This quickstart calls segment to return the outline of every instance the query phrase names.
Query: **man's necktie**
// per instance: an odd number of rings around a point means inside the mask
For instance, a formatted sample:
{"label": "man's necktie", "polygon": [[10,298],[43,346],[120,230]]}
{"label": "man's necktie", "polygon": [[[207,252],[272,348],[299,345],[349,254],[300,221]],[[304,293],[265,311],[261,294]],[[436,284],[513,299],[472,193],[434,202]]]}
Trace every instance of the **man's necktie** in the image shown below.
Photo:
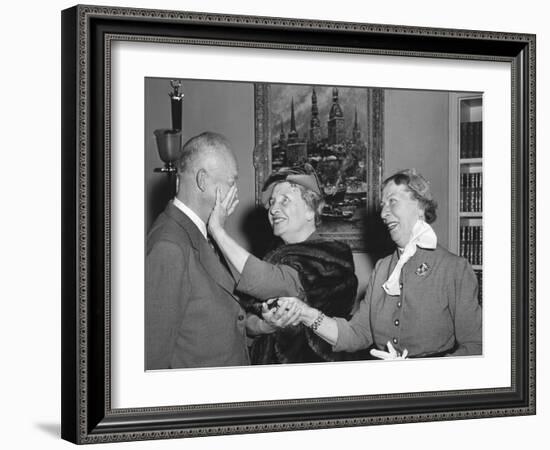
{"label": "man's necktie", "polygon": [[231,271],[227,262],[224,256],[214,239],[213,240],[209,233],[207,236],[207,241],[209,245],[212,249],[220,262],[224,267],[227,270],[231,273]]}

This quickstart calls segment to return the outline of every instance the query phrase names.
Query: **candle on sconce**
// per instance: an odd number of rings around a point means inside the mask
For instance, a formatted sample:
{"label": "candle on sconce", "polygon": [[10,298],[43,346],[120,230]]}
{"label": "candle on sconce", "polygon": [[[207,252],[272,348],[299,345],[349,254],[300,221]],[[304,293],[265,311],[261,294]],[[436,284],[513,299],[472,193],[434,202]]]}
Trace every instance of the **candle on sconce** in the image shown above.
{"label": "candle on sconce", "polygon": [[174,90],[168,94],[171,100],[172,128],[174,130],[182,130],[182,112],[183,100],[184,94],[180,92],[182,84],[181,80],[171,80],[170,83],[173,89]]}

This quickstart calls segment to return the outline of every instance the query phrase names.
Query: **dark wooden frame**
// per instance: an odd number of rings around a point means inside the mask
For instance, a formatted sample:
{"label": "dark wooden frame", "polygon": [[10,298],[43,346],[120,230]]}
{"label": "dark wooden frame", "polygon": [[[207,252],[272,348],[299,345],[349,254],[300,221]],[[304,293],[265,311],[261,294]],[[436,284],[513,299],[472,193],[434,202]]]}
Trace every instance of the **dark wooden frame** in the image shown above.
{"label": "dark wooden frame", "polygon": [[[524,34],[285,19],[89,6],[76,6],[62,12],[62,437],[75,443],[88,443],[366,425],[535,414],[535,35]],[[113,40],[142,41],[164,43],[192,42],[196,44],[375,54],[510,62],[512,69],[512,192],[512,299],[511,386],[505,388],[315,399],[294,399],[286,401],[128,409],[111,409],[110,373],[110,50]]]}

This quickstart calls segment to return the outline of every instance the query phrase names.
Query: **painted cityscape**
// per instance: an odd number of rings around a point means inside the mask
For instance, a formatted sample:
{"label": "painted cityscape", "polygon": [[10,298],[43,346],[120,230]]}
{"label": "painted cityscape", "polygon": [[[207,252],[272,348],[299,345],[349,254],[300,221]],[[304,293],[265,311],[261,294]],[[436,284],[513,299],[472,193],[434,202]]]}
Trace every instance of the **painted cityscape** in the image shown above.
{"label": "painted cityscape", "polygon": [[323,223],[319,231],[339,238],[352,237],[364,230],[364,222],[369,214],[376,210],[379,200],[379,187],[383,166],[383,142],[381,138],[383,126],[383,93],[382,89],[345,87],[291,85],[271,84],[269,88],[269,121],[271,158],[269,172],[308,162],[316,169],[324,191],[326,203],[322,216]]}

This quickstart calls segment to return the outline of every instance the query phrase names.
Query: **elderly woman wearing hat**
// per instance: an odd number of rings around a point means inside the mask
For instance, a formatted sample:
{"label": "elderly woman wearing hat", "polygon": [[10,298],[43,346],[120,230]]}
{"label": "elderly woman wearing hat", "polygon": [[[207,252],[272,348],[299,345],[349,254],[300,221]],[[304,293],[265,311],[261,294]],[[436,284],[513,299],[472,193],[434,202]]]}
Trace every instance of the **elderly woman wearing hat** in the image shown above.
{"label": "elderly woman wearing hat", "polygon": [[383,184],[381,217],[397,247],[394,253],[378,261],[369,280],[365,296],[356,312],[350,320],[339,317],[329,317],[323,312],[296,299],[278,299],[279,305],[301,311],[298,321],[314,330],[316,334],[332,344],[334,351],[353,351],[364,348],[372,348],[371,353],[378,358],[389,359],[412,357],[430,357],[452,355],[477,355],[482,353],[481,334],[481,309],[477,299],[478,284],[472,268],[465,259],[451,253],[437,244],[437,238],[430,224],[436,219],[436,205],[426,180],[412,169],[399,172],[386,179]]}
{"label": "elderly woman wearing hat", "polygon": [[283,313],[275,302],[267,302],[272,298],[282,296],[297,297],[324,314],[345,317],[349,315],[354,304],[357,286],[351,249],[342,242],[320,239],[316,231],[323,205],[320,183],[312,167],[307,165],[271,174],[263,189],[262,200],[268,211],[268,217],[274,234],[282,239],[283,244],[260,260],[249,253],[228,235],[223,226],[226,218],[236,206],[236,188],[231,189],[223,200],[219,197],[209,220],[208,229],[226,258],[239,273],[236,290],[255,299],[250,306],[250,313],[247,318],[247,327],[249,334],[256,335],[251,350],[252,363],[259,364],[329,361],[342,359],[348,355],[333,352],[330,345],[314,333],[311,329],[300,324],[282,327],[298,320],[298,306],[291,306]]}

